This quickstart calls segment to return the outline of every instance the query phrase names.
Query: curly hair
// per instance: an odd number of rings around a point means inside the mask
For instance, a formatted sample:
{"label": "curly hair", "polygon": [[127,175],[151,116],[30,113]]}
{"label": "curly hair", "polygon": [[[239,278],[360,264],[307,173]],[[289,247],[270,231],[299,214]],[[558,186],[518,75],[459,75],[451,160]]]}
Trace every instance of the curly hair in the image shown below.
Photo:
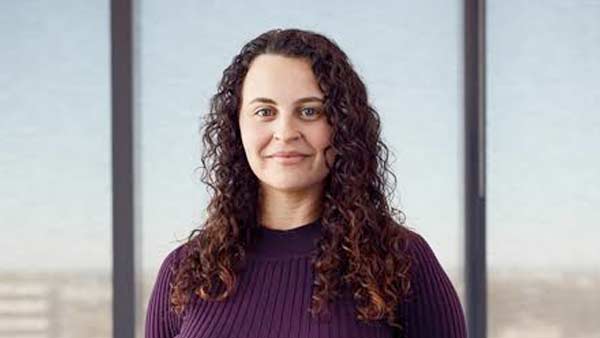
{"label": "curly hair", "polygon": [[315,279],[310,311],[313,316],[326,310],[327,303],[343,295],[342,288],[351,294],[357,310],[357,318],[362,321],[380,320],[385,317],[389,325],[403,328],[396,320],[397,307],[411,291],[409,271],[413,261],[406,251],[406,239],[410,236],[403,212],[389,205],[388,200],[393,194],[397,179],[389,167],[387,146],[381,140],[380,118],[377,112],[368,102],[366,88],[347,56],[334,41],[318,33],[297,29],[273,29],[261,34],[246,44],[223,72],[217,93],[210,99],[210,111],[204,116],[202,162],[202,180],[212,194],[206,210],[207,218],[201,228],[194,229],[187,239],[185,254],[177,265],[171,285],[170,303],[176,313],[181,314],[194,294],[204,300],[222,300],[232,295],[238,280],[238,276],[246,261],[246,251],[259,225],[259,181],[250,168],[243,148],[238,122],[242,84],[253,59],[261,54],[271,54],[308,59],[324,96],[324,110],[328,122],[332,127],[331,146],[336,152],[336,157],[324,182],[323,210],[320,220],[323,227],[322,235],[317,244],[317,254],[312,261]]}

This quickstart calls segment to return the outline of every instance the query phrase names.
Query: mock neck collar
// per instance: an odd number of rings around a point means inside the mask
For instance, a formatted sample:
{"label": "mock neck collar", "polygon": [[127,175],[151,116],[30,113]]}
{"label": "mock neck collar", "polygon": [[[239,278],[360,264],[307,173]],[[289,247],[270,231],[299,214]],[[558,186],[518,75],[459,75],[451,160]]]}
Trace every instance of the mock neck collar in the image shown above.
{"label": "mock neck collar", "polygon": [[255,238],[254,245],[250,251],[252,256],[259,258],[270,258],[274,259],[295,256],[310,255],[317,247],[316,243],[321,235],[321,219],[319,218],[309,223],[305,223],[287,230],[273,229],[266,227],[259,223],[255,233]]}

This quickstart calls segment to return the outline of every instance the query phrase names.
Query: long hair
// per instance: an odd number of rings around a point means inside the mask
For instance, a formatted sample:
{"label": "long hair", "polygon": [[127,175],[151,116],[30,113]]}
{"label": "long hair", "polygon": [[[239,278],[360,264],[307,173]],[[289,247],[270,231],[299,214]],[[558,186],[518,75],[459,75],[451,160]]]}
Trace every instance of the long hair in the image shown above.
{"label": "long hair", "polygon": [[397,179],[389,167],[387,146],[381,140],[380,116],[368,101],[366,88],[346,55],[335,42],[318,33],[297,29],[273,29],[260,35],[246,44],[223,72],[217,92],[210,100],[210,111],[206,114],[202,132],[202,181],[210,188],[212,195],[207,207],[207,218],[202,228],[194,229],[187,239],[185,254],[177,265],[171,291],[171,304],[176,313],[181,314],[194,294],[205,300],[222,300],[232,295],[245,260],[248,246],[252,241],[259,219],[259,181],[250,168],[243,148],[238,122],[242,83],[254,58],[262,54],[271,54],[308,59],[324,96],[324,110],[328,122],[332,127],[331,146],[337,155],[324,182],[323,211],[320,218],[323,228],[323,235],[317,244],[317,254],[313,261],[315,279],[310,312],[314,315],[327,310],[327,303],[343,295],[342,288],[349,291],[355,304],[358,319],[364,321],[387,319],[387,324],[401,328],[396,321],[397,307],[411,290],[409,272],[412,260],[406,253],[406,240],[409,235],[403,212],[389,205],[388,200],[393,194]]}

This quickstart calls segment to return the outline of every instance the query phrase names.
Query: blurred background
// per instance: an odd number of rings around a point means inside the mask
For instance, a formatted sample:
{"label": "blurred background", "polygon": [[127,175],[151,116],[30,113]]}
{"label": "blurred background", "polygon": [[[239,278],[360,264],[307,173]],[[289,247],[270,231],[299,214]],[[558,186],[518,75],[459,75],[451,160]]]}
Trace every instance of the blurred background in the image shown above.
{"label": "blurred background", "polygon": [[[383,119],[383,136],[393,153],[393,168],[398,179],[395,203],[407,216],[407,224],[423,235],[446,270],[465,305],[464,126],[464,3],[460,1],[307,1],[286,3],[270,0],[247,2],[136,0],[133,10],[135,228],[136,304],[136,337],[141,338],[147,301],[162,259],[202,223],[208,195],[195,170],[200,164],[200,118],[206,111],[222,72],[245,42],[270,28],[302,28],[320,32],[336,41],[347,54],[369,89],[370,100]],[[600,230],[597,209],[600,193],[600,0],[557,1],[487,0],[486,11],[486,182],[487,338],[600,338]],[[111,5],[109,1],[42,0],[0,2],[0,88],[0,248],[0,337],[113,338],[112,287],[113,260],[111,120]]]}

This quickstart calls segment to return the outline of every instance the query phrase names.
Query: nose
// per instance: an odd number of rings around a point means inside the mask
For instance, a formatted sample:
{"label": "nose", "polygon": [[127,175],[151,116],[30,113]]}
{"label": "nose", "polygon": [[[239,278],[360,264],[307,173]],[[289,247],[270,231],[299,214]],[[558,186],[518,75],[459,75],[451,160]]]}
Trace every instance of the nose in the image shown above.
{"label": "nose", "polygon": [[299,130],[294,122],[293,117],[286,116],[286,114],[281,114],[281,118],[275,124],[274,134],[274,138],[283,142],[299,139],[302,135],[301,131]]}

